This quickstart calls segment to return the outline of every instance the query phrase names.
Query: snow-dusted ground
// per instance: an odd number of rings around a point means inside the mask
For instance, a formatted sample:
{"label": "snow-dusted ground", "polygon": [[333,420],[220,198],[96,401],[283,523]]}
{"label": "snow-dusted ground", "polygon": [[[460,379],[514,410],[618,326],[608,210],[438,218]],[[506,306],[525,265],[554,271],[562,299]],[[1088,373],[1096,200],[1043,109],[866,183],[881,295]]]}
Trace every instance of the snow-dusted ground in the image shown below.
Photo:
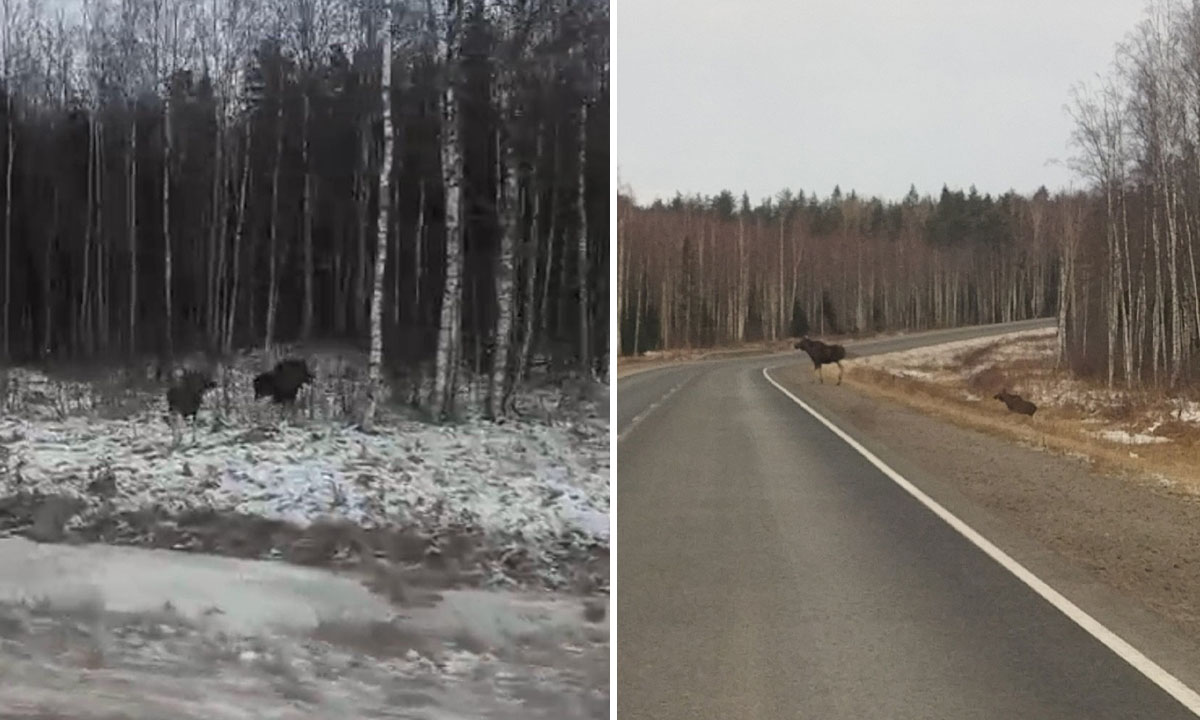
{"label": "snow-dusted ground", "polygon": [[989,349],[989,361],[997,362],[1021,358],[1035,358],[1053,354],[1057,332],[1055,328],[1038,329],[931,345],[903,351],[874,355],[852,360],[855,365],[886,370],[895,373],[907,373],[911,376],[923,379],[933,379],[939,376],[958,377],[978,368],[964,366],[964,358],[974,352]]}
{"label": "snow-dusted ground", "polygon": [[366,434],[351,421],[361,385],[354,369],[341,361],[316,364],[316,385],[302,392],[295,414],[252,400],[251,378],[262,366],[248,360],[221,373],[218,388],[207,395],[194,429],[184,429],[178,444],[167,421],[163,388],[125,378],[94,382],[60,381],[27,369],[9,369],[0,380],[0,497],[33,492],[79,499],[84,509],[66,527],[78,526],[97,516],[151,508],[164,515],[207,509],[284,520],[300,527],[318,518],[347,520],[362,526],[416,529],[427,535],[454,532],[481,533],[491,547],[520,549],[548,568],[564,550],[609,545],[609,455],[607,406],[548,388],[519,398],[527,412],[501,425],[475,419],[441,427],[406,417],[401,409],[382,408],[374,431]]}
{"label": "snow-dusted ground", "polygon": [[1169,443],[1173,440],[1158,433],[1167,421],[1200,427],[1200,403],[1184,398],[1160,398],[1138,393],[1100,387],[1056,370],[1057,336],[1055,327],[930,346],[851,360],[852,365],[953,389],[970,402],[996,403],[991,396],[997,391],[1006,389],[1034,402],[1043,417],[1048,409],[1069,409],[1084,416],[1081,422],[1089,428],[1088,436],[1119,445],[1148,445]]}
{"label": "snow-dusted ground", "polygon": [[395,717],[432,718],[599,718],[608,716],[608,624],[603,600],[600,615],[587,620],[581,599],[548,594],[468,590],[426,594],[420,601],[396,608],[368,593],[351,578],[291,565],[128,548],[34,545],[20,539],[0,540],[0,708],[4,717],[268,718]]}
{"label": "snow-dusted ground", "polygon": [[1138,445],[1166,443],[1171,441],[1167,438],[1146,433],[1134,433],[1124,430],[1106,430],[1094,434],[1095,436],[1114,443],[1132,445]]}

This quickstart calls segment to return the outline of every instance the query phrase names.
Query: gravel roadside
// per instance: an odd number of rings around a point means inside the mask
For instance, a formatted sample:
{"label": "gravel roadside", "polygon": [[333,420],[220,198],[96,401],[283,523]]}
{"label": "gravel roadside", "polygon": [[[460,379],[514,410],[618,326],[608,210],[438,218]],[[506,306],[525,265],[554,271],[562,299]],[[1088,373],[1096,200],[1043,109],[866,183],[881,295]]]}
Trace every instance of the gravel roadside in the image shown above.
{"label": "gravel roadside", "polygon": [[1194,602],[1200,595],[1200,499],[1138,478],[1095,471],[1086,459],[1056,454],[958,426],[879,398],[869,397],[845,386],[814,385],[809,367],[797,363],[771,371],[772,377],[868,444],[916,484],[1022,562],[1046,560],[1045,567],[1068,567],[1069,584],[1087,594],[1090,586],[1150,612],[1177,632],[1182,653],[1200,660],[1200,610]]}

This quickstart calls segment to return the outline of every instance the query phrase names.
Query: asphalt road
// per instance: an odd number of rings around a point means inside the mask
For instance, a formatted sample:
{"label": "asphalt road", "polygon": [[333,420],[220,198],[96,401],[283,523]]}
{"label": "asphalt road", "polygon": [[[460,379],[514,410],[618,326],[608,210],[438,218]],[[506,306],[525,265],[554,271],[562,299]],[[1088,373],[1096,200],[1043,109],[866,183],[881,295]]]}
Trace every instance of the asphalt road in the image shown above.
{"label": "asphalt road", "polygon": [[[808,358],[777,354],[664,368],[630,376],[618,382],[618,717],[629,719],[837,718],[1004,718],[1172,719],[1196,716],[927,509],[765,379],[761,369]],[[862,355],[1048,324],[1035,322],[866,341],[847,348]]]}

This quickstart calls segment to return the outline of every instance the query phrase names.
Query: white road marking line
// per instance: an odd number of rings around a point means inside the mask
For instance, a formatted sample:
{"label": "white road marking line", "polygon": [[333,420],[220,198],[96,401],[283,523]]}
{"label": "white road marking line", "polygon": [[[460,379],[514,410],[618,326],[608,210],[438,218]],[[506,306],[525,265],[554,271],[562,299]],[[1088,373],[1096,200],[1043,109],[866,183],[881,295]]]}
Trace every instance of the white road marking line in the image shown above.
{"label": "white road marking line", "polygon": [[780,391],[837,435],[888,477],[1056,608],[1196,715],[1200,716],[1200,695],[1080,608],[923,492],[846,433],[773,379],[768,372],[782,366],[763,369],[763,376]]}
{"label": "white road marking line", "polygon": [[618,443],[624,440],[632,430],[644,420],[653,412],[662,405],[674,394],[691,380],[694,375],[688,377],[673,387],[668,392],[637,415],[632,418],[629,424],[624,431],[620,432],[617,437]]}

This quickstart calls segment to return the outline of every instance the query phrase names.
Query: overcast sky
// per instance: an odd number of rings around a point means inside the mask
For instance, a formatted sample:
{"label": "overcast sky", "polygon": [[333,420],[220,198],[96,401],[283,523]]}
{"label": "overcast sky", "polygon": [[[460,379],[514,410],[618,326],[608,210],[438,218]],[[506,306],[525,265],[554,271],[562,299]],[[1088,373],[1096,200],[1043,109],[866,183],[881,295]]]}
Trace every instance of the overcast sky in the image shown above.
{"label": "overcast sky", "polygon": [[1064,109],[1072,84],[1109,71],[1116,44],[1143,18],[1144,0],[902,0],[620,0],[617,15],[618,164],[621,181],[631,185],[640,202],[682,193],[748,192],[753,202],[786,188],[828,195],[836,184],[863,194],[899,199],[913,183],[921,194],[975,184],[981,192],[1031,192],[1044,183],[1051,190],[1083,184],[1061,163],[1069,157],[1070,120]]}

